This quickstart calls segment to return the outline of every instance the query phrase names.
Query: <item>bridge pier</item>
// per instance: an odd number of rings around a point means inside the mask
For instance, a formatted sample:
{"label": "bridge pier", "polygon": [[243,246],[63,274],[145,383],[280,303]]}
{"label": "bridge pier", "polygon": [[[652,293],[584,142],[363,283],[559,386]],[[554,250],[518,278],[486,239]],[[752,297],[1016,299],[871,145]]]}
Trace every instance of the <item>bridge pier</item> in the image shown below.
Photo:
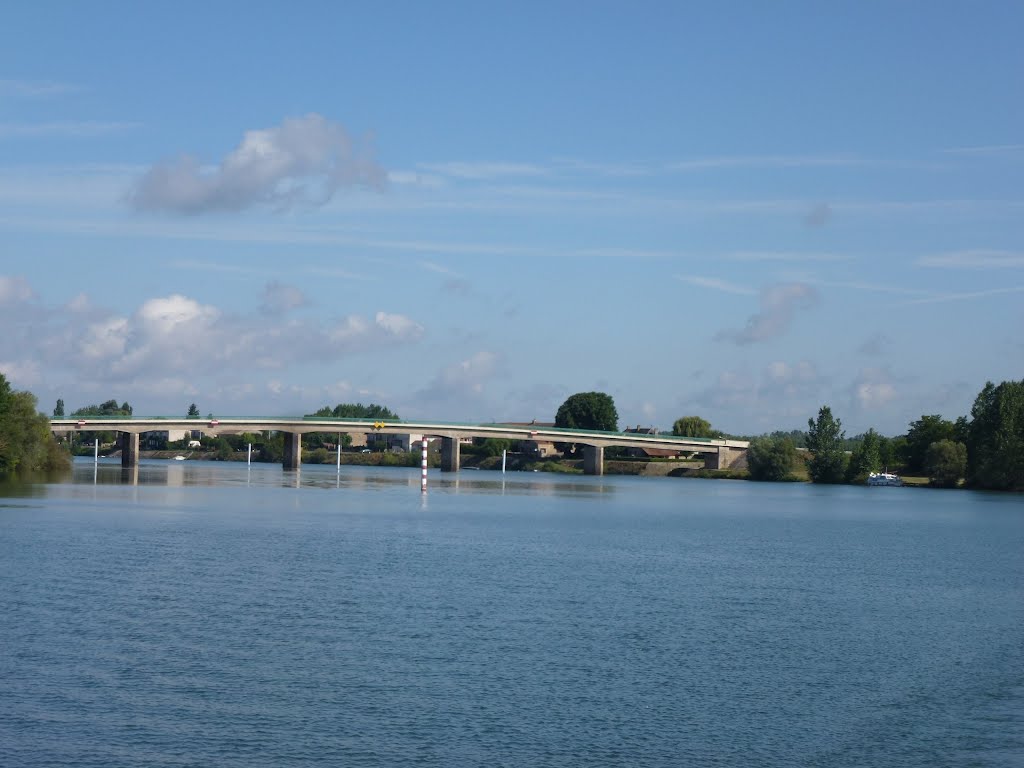
{"label": "bridge pier", "polygon": [[603,466],[604,448],[600,446],[595,446],[585,445],[583,450],[584,460],[584,473],[587,475],[603,475]]}
{"label": "bridge pier", "polygon": [[458,472],[460,464],[460,446],[458,438],[442,437],[441,464],[441,472]]}
{"label": "bridge pier", "polygon": [[721,470],[728,469],[737,469],[746,467],[746,450],[741,448],[732,448],[724,446],[720,446],[715,453],[704,453],[705,469]]}
{"label": "bridge pier", "polygon": [[301,462],[301,454],[302,446],[300,433],[287,432],[283,432],[284,442],[283,460],[282,465],[284,470],[299,470]]}
{"label": "bridge pier", "polygon": [[119,432],[118,437],[118,441],[121,453],[121,464],[123,468],[129,468],[137,466],[138,462],[139,454],[140,435],[137,433]]}

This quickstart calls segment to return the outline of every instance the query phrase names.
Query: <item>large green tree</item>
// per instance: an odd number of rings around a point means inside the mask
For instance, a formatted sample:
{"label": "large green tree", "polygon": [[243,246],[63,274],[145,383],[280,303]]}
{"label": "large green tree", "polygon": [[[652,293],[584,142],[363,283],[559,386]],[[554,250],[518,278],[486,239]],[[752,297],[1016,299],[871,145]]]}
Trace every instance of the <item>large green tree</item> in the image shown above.
{"label": "large green tree", "polygon": [[65,416],[65,405],[63,399],[57,399],[55,407],[53,411],[53,418],[59,419],[63,419]]}
{"label": "large green tree", "polygon": [[933,485],[944,487],[956,487],[961,479],[965,476],[967,468],[967,447],[962,443],[951,440],[942,440],[933,443],[929,446],[926,456],[926,470]]}
{"label": "large green tree", "polygon": [[5,376],[0,373],[0,474],[16,472],[56,470],[67,467],[70,463],[67,451],[56,443],[50,431],[49,419],[36,411],[37,399],[30,392],[13,390]]}
{"label": "large green tree", "polygon": [[908,474],[921,474],[926,472],[927,453],[931,444],[944,440],[953,440],[955,436],[955,427],[954,422],[944,419],[939,415],[922,415],[920,419],[910,423],[906,437],[905,462],[904,470]]}
{"label": "large green tree", "polygon": [[787,437],[766,436],[755,438],[750,441],[747,457],[749,475],[751,479],[761,481],[778,481],[786,479],[791,473],[796,456],[796,449],[791,439]]}
{"label": "large green tree", "polygon": [[969,484],[979,488],[1003,490],[1024,490],[1024,380],[1003,382],[997,386],[989,381],[977,397],[971,411],[971,420],[968,432],[968,458],[967,479]]}
{"label": "large green tree", "polygon": [[[611,431],[618,431],[618,415],[612,396],[599,392],[583,392],[570,395],[557,410],[555,418],[555,426],[563,428]],[[578,446],[574,443],[556,443],[555,448],[565,454],[575,454]]]}
{"label": "large green tree", "polygon": [[612,396],[601,392],[583,392],[571,395],[558,409],[555,416],[555,427],[608,431],[618,431],[618,415]]}
{"label": "large green tree", "polygon": [[818,419],[808,419],[807,449],[813,455],[808,464],[808,470],[812,481],[816,483],[839,483],[843,481],[846,462],[846,456],[843,449],[844,432],[841,427],[841,421],[833,417],[831,410],[828,406],[823,406],[819,409]]}
{"label": "large green tree", "polygon": [[186,418],[193,419],[200,419],[200,412],[196,404],[193,403],[189,406]]}
{"label": "large green tree", "polygon": [[853,451],[846,469],[846,481],[851,483],[864,482],[871,472],[875,472],[881,468],[881,438],[874,429],[870,429],[860,439],[858,444]]}
{"label": "large green tree", "polygon": [[715,436],[710,423],[704,419],[698,416],[684,416],[676,420],[673,425],[672,434],[677,436],[681,436],[701,438],[709,438]]}

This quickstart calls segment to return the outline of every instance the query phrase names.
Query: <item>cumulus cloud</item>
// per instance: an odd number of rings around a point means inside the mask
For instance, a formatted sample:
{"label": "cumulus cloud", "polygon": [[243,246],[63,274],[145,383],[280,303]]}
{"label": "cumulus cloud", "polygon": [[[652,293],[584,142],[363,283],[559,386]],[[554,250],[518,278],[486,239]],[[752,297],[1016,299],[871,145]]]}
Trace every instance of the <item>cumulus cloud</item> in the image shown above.
{"label": "cumulus cloud", "polygon": [[796,362],[772,361],[759,371],[742,369],[722,371],[701,390],[684,403],[685,407],[695,407],[717,426],[727,428],[725,422],[730,420],[749,429],[751,425],[760,424],[767,428],[776,429],[787,424],[800,425],[815,410],[828,381],[810,361],[801,360]]}
{"label": "cumulus cloud", "polygon": [[29,283],[23,277],[13,277],[0,275],[0,305],[15,304],[28,301],[32,299],[34,295]]}
{"label": "cumulus cloud", "polygon": [[356,143],[342,126],[318,114],[309,114],[302,117],[288,118],[278,127],[246,131],[239,146],[212,169],[204,168],[198,159],[189,155],[152,167],[138,181],[129,196],[131,204],[139,210],[194,214],[221,211],[236,211],[266,202],[282,209],[297,205],[318,205],[327,202],[339,188],[361,186],[375,188],[382,187],[387,176],[370,153]]}
{"label": "cumulus cloud", "polygon": [[868,368],[859,372],[851,387],[852,398],[854,406],[865,411],[875,411],[893,401],[897,396],[897,390],[890,374],[885,370],[878,368]]}
{"label": "cumulus cloud", "polygon": [[785,333],[791,324],[794,312],[798,309],[805,309],[813,306],[817,299],[817,293],[813,286],[806,283],[794,282],[770,286],[762,290],[760,299],[761,311],[751,316],[743,329],[724,330],[716,335],[717,339],[730,341],[740,346],[768,341]]}
{"label": "cumulus cloud", "polygon": [[28,283],[0,275],[0,289],[8,300],[0,302],[0,321],[6,332],[0,336],[0,362],[23,378],[30,378],[33,370],[45,370],[50,386],[72,381],[80,391],[92,385],[101,392],[144,388],[148,395],[188,392],[192,382],[249,375],[257,371],[285,370],[292,366],[329,364],[366,350],[415,343],[425,333],[421,325],[399,313],[379,312],[373,317],[354,315],[328,320],[289,320],[255,311],[245,314],[232,314],[179,293],[146,300],[130,313],[119,313],[92,306],[84,295],[75,298],[71,305],[47,307],[36,303]]}
{"label": "cumulus cloud", "polygon": [[485,350],[481,350],[470,357],[442,368],[417,396],[417,400],[437,406],[454,405],[464,405],[469,401],[479,402],[483,400],[488,383],[498,375],[501,359],[496,353]]}
{"label": "cumulus cloud", "polygon": [[265,287],[260,308],[264,314],[273,315],[282,315],[293,309],[299,308],[307,305],[308,301],[304,293],[299,288],[276,281],[272,281]]}

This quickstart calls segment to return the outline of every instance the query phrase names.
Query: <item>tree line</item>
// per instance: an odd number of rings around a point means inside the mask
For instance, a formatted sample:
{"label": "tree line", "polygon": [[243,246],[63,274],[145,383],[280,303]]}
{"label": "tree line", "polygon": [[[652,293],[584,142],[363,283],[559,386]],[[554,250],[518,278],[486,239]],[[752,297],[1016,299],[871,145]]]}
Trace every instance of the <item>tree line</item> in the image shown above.
{"label": "tree line", "polygon": [[[808,453],[807,468],[811,481],[818,483],[863,483],[871,472],[889,469],[911,476],[927,476],[932,485],[943,487],[965,486],[970,488],[996,490],[1024,490],[1024,384],[1024,380],[1003,382],[998,385],[988,382],[976,398],[969,417],[963,416],[951,421],[936,415],[925,415],[910,423],[907,434],[893,438],[882,437],[873,429],[851,440],[847,439],[841,423],[828,406],[821,407],[816,418],[810,418],[802,442]],[[748,465],[751,478],[761,480],[781,480],[791,478],[797,457],[798,442],[793,433],[774,433],[752,439],[748,453]]]}

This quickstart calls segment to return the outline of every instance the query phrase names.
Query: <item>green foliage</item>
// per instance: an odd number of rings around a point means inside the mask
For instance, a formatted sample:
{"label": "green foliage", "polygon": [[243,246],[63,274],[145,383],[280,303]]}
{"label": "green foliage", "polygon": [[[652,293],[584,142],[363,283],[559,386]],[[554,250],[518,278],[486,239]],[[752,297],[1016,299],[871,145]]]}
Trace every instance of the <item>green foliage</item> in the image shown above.
{"label": "green foliage", "polygon": [[484,456],[500,456],[503,451],[508,451],[511,446],[511,440],[499,438],[485,438],[480,445],[480,454]]}
{"label": "green foliage", "polygon": [[360,403],[353,404],[339,404],[334,407],[325,406],[307,416],[357,419],[399,420],[399,416],[388,408],[377,404],[364,405]]}
{"label": "green foliage", "polygon": [[71,414],[71,418],[80,417],[107,417],[132,416],[132,407],[126,402],[119,405],[116,400],[111,399],[99,405],[91,405],[78,409]]}
{"label": "green foliage", "polygon": [[[611,431],[618,431],[618,414],[611,396],[596,391],[572,394],[558,409],[555,419],[555,427],[566,428]],[[555,442],[555,449],[566,455],[576,454],[576,445],[570,442],[564,443]]]}
{"label": "green foliage", "polygon": [[70,462],[67,451],[56,443],[50,431],[49,419],[36,411],[37,400],[30,392],[13,390],[4,375],[0,373],[0,474],[15,472],[46,471],[67,468]]}
{"label": "green foliage", "polygon": [[933,485],[944,487],[956,487],[960,479],[965,476],[967,469],[967,447],[962,443],[947,439],[935,442],[930,445],[926,454],[926,469]]}
{"label": "green foliage", "polygon": [[704,419],[698,416],[685,416],[676,420],[673,425],[672,434],[676,436],[680,436],[704,438],[709,438],[714,436],[710,423]]}
{"label": "green foliage", "polygon": [[846,458],[843,448],[844,433],[841,428],[841,421],[834,418],[828,406],[821,406],[817,420],[808,419],[808,428],[807,447],[813,456],[808,463],[808,470],[813,483],[838,483],[843,482]]}
{"label": "green foliage", "polygon": [[65,416],[65,405],[63,399],[57,399],[55,407],[53,411],[53,418],[58,419],[63,419]]}
{"label": "green foliage", "polygon": [[927,451],[932,443],[944,440],[952,440],[955,436],[955,426],[953,422],[944,419],[937,415],[922,415],[921,419],[911,422],[906,438],[906,448],[904,468],[908,474],[921,474],[926,472]]}
{"label": "green foliage", "polygon": [[555,417],[555,427],[608,431],[618,431],[618,414],[612,397],[604,393],[596,392],[585,392],[571,395],[559,408]]}
{"label": "green foliage", "polygon": [[877,471],[882,467],[881,458],[881,436],[872,428],[860,438],[859,444],[854,448],[847,467],[845,478],[847,482],[853,483],[858,482],[863,483],[869,474]]}
{"label": "green foliage", "polygon": [[988,381],[977,397],[971,411],[972,420],[970,424],[967,443],[968,457],[967,480],[972,487],[1000,490],[1024,490],[1024,380],[1017,382],[1003,382],[997,386]]}
{"label": "green foliage", "polygon": [[186,418],[193,419],[200,419],[200,412],[196,404],[192,403],[189,407],[187,413]]}
{"label": "green foliage", "polygon": [[769,437],[756,438],[750,442],[747,457],[749,475],[750,479],[760,481],[781,481],[790,476],[796,455],[796,449],[791,439],[787,437]]}

